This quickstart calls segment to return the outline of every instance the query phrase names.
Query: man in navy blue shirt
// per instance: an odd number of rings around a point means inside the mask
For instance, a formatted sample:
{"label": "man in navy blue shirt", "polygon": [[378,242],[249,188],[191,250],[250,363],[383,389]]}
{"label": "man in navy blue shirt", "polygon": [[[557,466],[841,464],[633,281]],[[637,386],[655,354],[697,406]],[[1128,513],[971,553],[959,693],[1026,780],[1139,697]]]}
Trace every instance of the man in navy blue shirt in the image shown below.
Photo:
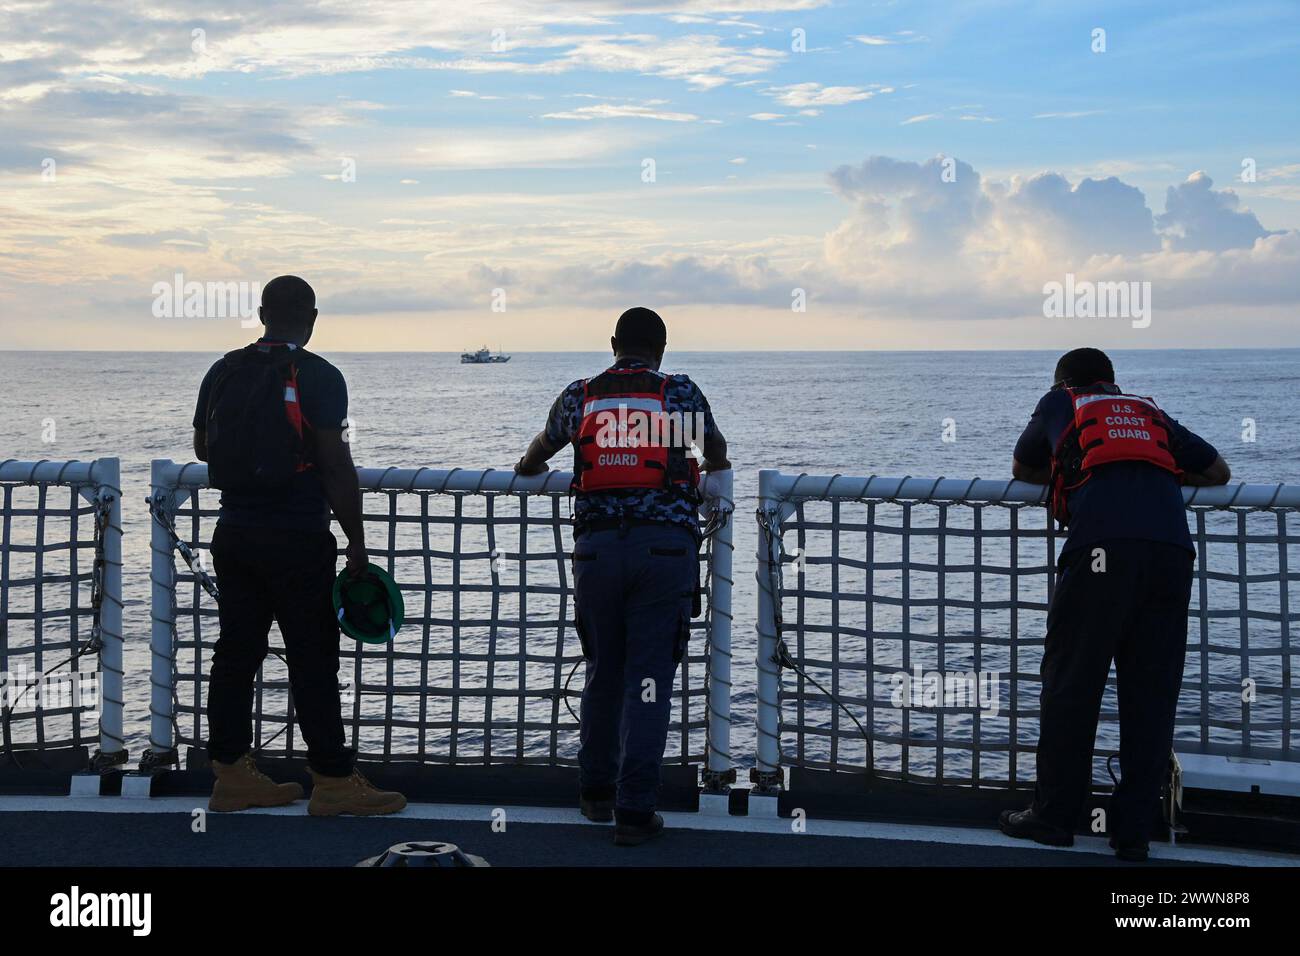
{"label": "man in navy blue shirt", "polygon": [[[685,653],[699,568],[698,472],[728,469],[727,446],[701,390],[685,375],[659,372],[666,345],[666,325],[652,309],[633,308],[621,315],[611,342],[615,364],[599,375],[570,384],[554,402],[546,424],[515,468],[522,476],[544,473],[547,461],[567,445],[575,448],[575,511],[574,582],[578,632],[587,666],[587,679],[581,699],[580,804],[583,814],[597,823],[615,819],[615,844],[635,846],[661,834],[664,820],[655,810],[676,669]],[[697,466],[691,445],[703,450],[704,464]]]}
{"label": "man in navy blue shirt", "polygon": [[1049,611],[1041,677],[1042,684],[1035,798],[1028,810],[1003,812],[1000,823],[1003,832],[1050,845],[1070,846],[1091,788],[1093,747],[1102,697],[1112,661],[1115,665],[1121,726],[1120,757],[1121,780],[1112,797],[1108,830],[1112,847],[1122,859],[1145,860],[1149,830],[1172,747],[1175,714],[1184,662],[1194,552],[1188,529],[1180,485],[1226,484],[1231,473],[1215,448],[1140,397],[1125,394],[1115,384],[1111,360],[1099,350],[1084,348],[1066,353],[1057,364],[1054,387],[1041,398],[1014,450],[1013,476],[1021,481],[1052,484],[1054,512],[1068,523],[1068,535],[1058,559],[1058,579]]}

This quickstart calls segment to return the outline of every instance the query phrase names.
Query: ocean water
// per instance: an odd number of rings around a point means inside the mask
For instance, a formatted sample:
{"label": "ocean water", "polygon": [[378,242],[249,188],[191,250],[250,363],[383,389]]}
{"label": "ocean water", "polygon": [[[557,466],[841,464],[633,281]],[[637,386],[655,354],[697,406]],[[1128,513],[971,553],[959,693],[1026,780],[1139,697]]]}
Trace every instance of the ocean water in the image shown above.
{"label": "ocean water", "polygon": [[[776,468],[789,472],[1007,478],[1014,441],[1038,398],[1049,385],[1056,353],[1022,351],[984,352],[670,353],[664,369],[690,373],[703,389],[730,444],[737,492],[733,755],[742,766],[752,762],[756,527],[753,519],[758,469]],[[198,383],[215,355],[178,353],[0,352],[0,460],[79,459],[113,455],[123,459],[128,743],[134,757],[144,748],[147,715],[149,518],[144,506],[151,458],[191,459],[191,423]],[[355,459],[362,466],[509,468],[543,424],[552,400],[569,381],[597,373],[608,363],[601,353],[523,353],[504,366],[462,366],[454,354],[327,353],[349,383]],[[1236,482],[1300,482],[1300,411],[1296,402],[1300,350],[1163,350],[1112,353],[1122,386],[1155,397],[1171,414],[1215,444],[1232,466]],[[563,452],[552,465],[568,469],[570,460]]]}

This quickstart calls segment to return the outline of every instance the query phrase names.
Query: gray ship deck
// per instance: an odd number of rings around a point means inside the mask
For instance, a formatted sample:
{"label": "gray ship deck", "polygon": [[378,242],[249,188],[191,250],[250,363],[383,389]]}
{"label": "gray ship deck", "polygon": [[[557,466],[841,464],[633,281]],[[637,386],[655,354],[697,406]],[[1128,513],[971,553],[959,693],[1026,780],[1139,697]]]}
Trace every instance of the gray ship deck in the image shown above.
{"label": "gray ship deck", "polygon": [[[675,812],[664,813],[669,829],[661,840],[639,848],[613,847],[609,827],[586,822],[574,809],[505,807],[506,831],[494,833],[492,806],[415,803],[393,818],[308,818],[303,802],[288,808],[206,815],[206,833],[192,832],[193,811],[207,802],[197,797],[0,797],[0,845],[5,846],[2,865],[85,867],[351,866],[403,840],[449,841],[497,866],[619,867],[624,866],[924,866],[1085,867],[1117,864],[1103,838],[1079,838],[1072,849],[1052,849],[1014,840],[991,828],[809,819],[806,833],[794,833],[790,819]],[[1300,866],[1297,856],[1200,846],[1156,844],[1150,866],[1209,865]]]}

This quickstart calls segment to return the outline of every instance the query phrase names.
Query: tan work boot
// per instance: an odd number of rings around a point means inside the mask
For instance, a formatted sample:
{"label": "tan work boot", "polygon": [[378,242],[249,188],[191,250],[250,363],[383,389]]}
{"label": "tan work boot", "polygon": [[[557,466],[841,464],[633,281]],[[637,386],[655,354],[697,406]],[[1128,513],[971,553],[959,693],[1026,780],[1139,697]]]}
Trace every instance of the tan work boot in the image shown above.
{"label": "tan work boot", "polygon": [[360,815],[381,815],[399,812],[407,806],[406,798],[401,793],[380,791],[355,769],[349,777],[328,777],[309,769],[313,782],[313,790],[308,808],[309,814],[313,816]]}
{"label": "tan work boot", "polygon": [[304,794],[303,787],[297,783],[276,783],[258,770],[251,754],[247,753],[229,765],[212,759],[211,764],[216,780],[209,803],[209,810],[215,812],[231,812],[256,807],[272,807],[286,805],[302,798]]}

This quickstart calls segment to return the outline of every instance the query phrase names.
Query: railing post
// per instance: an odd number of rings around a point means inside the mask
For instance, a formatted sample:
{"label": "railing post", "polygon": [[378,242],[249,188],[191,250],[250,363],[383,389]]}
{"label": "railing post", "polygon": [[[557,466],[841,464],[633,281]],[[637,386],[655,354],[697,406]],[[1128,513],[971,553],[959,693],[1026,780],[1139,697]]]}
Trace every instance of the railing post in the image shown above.
{"label": "railing post", "polygon": [[732,632],[733,612],[732,604],[734,537],[734,475],[730,469],[708,474],[706,493],[716,509],[725,514],[725,521],[713,537],[710,555],[710,623],[708,754],[703,783],[705,792],[720,793],[736,778],[730,753]]}
{"label": "railing post", "polygon": [[[779,638],[777,623],[780,594],[773,593],[780,578],[779,542],[774,534],[768,534],[761,526],[758,538],[756,579],[758,596],[757,637],[757,710],[756,715],[757,745],[756,766],[752,779],[758,792],[780,790],[782,783],[779,738],[780,708],[779,699],[780,667],[777,661]],[[760,522],[771,522],[773,528],[780,525],[779,503],[772,491],[778,471],[766,469],[759,472],[758,514]]]}
{"label": "railing post", "polygon": [[[174,702],[174,639],[175,617],[174,603],[175,571],[173,544],[165,527],[156,518],[151,520],[151,591],[150,748],[142,758],[140,766],[142,772],[175,763]],[[173,467],[171,460],[154,460],[151,466],[150,504],[161,509],[169,507],[170,488],[166,476]]]}
{"label": "railing post", "polygon": [[102,556],[101,602],[99,612],[101,688],[100,741],[97,762],[102,767],[116,766],[126,761],[123,714],[123,607],[122,584],[122,497],[119,458],[97,459],[92,470],[96,482],[99,507],[104,510],[105,522],[101,538]]}

